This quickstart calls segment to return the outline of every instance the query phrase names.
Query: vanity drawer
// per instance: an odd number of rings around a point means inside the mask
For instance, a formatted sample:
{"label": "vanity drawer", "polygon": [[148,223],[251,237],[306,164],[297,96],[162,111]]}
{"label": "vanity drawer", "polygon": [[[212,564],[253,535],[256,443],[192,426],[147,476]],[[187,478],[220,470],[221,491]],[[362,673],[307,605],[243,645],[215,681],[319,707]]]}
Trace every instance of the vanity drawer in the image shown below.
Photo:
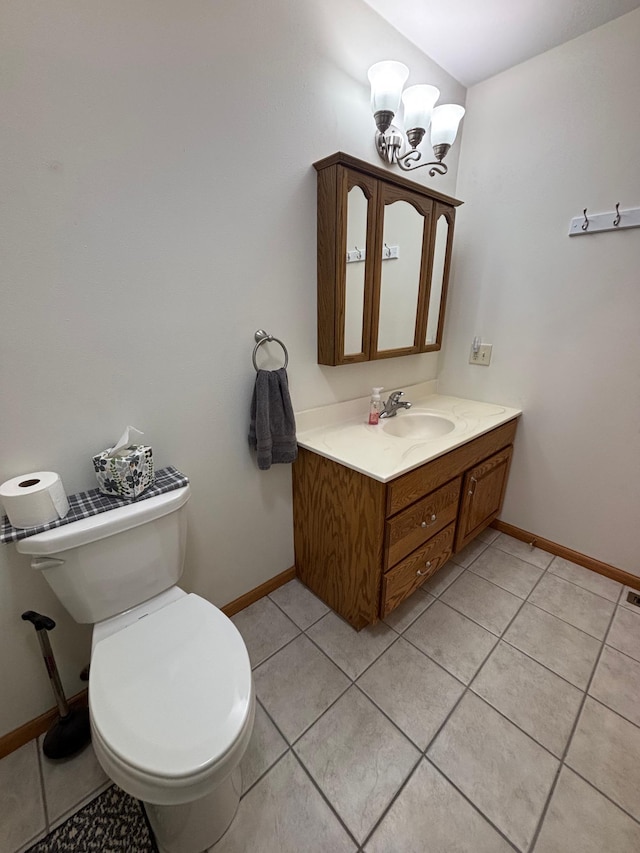
{"label": "vanity drawer", "polygon": [[440,568],[446,563],[452,553],[455,525],[451,524],[443,530],[439,532],[395,567],[383,575],[380,615],[382,619],[419,587]]}
{"label": "vanity drawer", "polygon": [[397,563],[453,521],[457,516],[461,485],[461,477],[458,477],[415,503],[385,523],[385,551],[383,567],[385,571]]}

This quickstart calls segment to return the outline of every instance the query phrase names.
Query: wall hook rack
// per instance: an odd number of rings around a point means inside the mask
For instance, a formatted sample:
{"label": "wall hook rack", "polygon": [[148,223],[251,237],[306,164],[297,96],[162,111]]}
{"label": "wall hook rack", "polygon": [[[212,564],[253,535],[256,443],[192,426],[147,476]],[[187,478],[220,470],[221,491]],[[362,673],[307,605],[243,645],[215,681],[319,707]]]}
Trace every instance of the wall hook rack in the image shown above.
{"label": "wall hook rack", "polygon": [[596,233],[600,231],[624,230],[630,228],[640,227],[640,207],[621,210],[619,201],[615,206],[615,211],[587,215],[587,207],[583,211],[583,215],[575,217],[571,220],[569,232],[569,236],[577,236]]}
{"label": "wall hook rack", "polygon": [[[392,245],[390,246],[385,242],[382,252],[382,261],[388,260],[397,259],[400,257],[400,249],[399,245]],[[360,250],[356,245],[353,250],[348,250],[346,254],[346,263],[349,264],[351,263],[365,261],[366,257],[366,250]]]}

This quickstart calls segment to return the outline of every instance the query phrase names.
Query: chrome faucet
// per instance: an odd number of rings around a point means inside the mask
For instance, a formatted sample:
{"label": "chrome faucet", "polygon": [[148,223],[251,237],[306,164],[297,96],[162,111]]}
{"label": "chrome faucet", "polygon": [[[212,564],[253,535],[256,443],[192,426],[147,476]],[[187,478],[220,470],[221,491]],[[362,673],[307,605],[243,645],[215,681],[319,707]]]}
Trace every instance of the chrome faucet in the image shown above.
{"label": "chrome faucet", "polygon": [[384,408],[380,413],[379,418],[388,418],[396,416],[398,409],[402,408],[409,409],[412,404],[408,401],[401,401],[400,398],[405,393],[401,390],[399,390],[391,393],[384,406]]}

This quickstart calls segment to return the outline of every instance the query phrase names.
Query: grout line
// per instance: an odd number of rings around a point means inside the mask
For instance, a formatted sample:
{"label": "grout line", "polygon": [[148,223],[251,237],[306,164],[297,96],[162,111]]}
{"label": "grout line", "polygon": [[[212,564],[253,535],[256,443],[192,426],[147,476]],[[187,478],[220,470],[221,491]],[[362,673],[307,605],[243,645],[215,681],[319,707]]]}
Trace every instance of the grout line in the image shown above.
{"label": "grout line", "polygon": [[545,751],[557,761],[561,760],[560,755],[556,754],[548,747],[524,729],[504,712],[502,711],[494,705],[485,697],[475,691],[470,684],[469,689],[473,694],[474,696],[482,701],[508,722],[522,733],[530,740]]}
{"label": "grout line", "polygon": [[422,753],[420,753],[415,764],[411,769],[402,783],[380,815],[367,835],[362,843],[362,849],[367,844],[380,826],[395,803],[399,798],[411,779],[417,771],[423,759]]}
{"label": "grout line", "polygon": [[331,812],[338,821],[348,835],[351,840],[355,843],[359,851],[361,844],[357,839],[353,833],[348,827],[344,820],[339,814],[334,806],[332,805],[327,796],[312,775],[300,757],[292,749],[291,751],[293,756],[309,779],[313,786],[318,792],[329,808]]}
{"label": "grout line", "polygon": [[380,657],[388,651],[397,641],[402,635],[389,626],[383,623],[395,636],[387,646],[360,672],[354,677],[347,672],[339,663],[332,658],[330,654],[323,649],[314,638],[305,634],[308,640],[312,643],[353,683],[365,673],[371,666],[378,661]]}
{"label": "grout line", "polygon": [[[413,618],[405,627],[401,629],[388,623],[385,618],[380,621],[400,636],[423,615],[424,615],[434,602],[438,600],[437,597],[433,596],[429,593],[423,592],[420,587],[411,594],[412,595],[418,592],[422,592],[424,596],[433,599],[428,601],[424,609]],[[412,596],[408,597],[408,601]]]}
{"label": "grout line", "polygon": [[423,759],[442,776],[447,783],[451,785],[485,822],[486,822],[515,850],[521,853],[515,842],[511,841],[499,827],[488,818],[472,800],[453,782],[445,774],[426,754]]}
{"label": "grout line", "polygon": [[561,766],[577,776],[591,788],[613,805],[616,808],[640,826],[640,818],[634,816],[618,803],[605,793],[601,791],[588,779],[568,764],[564,764]]}
{"label": "grout line", "polygon": [[[499,588],[504,591],[514,596],[525,601],[529,593],[524,596],[509,589],[505,586],[490,578],[488,578],[472,568],[473,567],[469,567],[469,571],[477,577],[479,577],[488,582],[492,583]],[[545,573],[545,570],[539,570],[541,575]],[[527,564],[527,565],[532,567],[531,564]]]}
{"label": "grout line", "polygon": [[[269,660],[300,637],[304,632],[300,632],[292,638],[287,641],[280,647],[259,662],[254,665],[252,665],[251,669],[252,673]],[[243,636],[243,640],[246,646],[246,641]]]}
{"label": "grout line", "polygon": [[287,747],[283,753],[277,757],[269,767],[244,791],[240,794],[240,800],[244,799],[275,767],[284,759],[289,752],[294,752],[287,742]]}
{"label": "grout line", "polygon": [[352,682],[342,689],[337,697],[311,722],[291,741],[281,732],[287,743],[292,750],[315,724],[319,722],[322,718],[346,693],[350,688],[354,686],[354,682]]}
{"label": "grout line", "polygon": [[535,608],[541,611],[577,631],[592,640],[594,640],[599,643],[603,643],[603,639],[599,638],[596,636],[587,632],[583,629],[578,627],[572,623],[552,612],[547,610],[535,602],[528,600],[524,601],[530,606]]}
{"label": "grout line", "polygon": [[423,752],[424,756],[427,757],[427,753],[438,737],[445,726],[469,691],[472,682],[483,667],[497,646],[497,642],[482,660],[473,676],[465,687],[463,692],[429,742]]}
{"label": "grout line", "polygon": [[444,605],[458,613],[477,626],[481,628],[486,632],[490,634],[497,639],[502,635],[494,633],[496,632],[487,628],[487,627],[465,613],[457,607],[450,603],[442,599],[438,599],[439,602]]}
{"label": "grout line", "polygon": [[[493,547],[510,556],[514,557],[522,562],[526,563],[531,566],[541,569],[543,572],[548,571],[555,557],[552,554],[548,563],[545,567],[542,567],[537,564],[527,560],[525,558],[503,548],[496,544],[491,543]],[[523,541],[521,540],[515,540],[518,541]],[[496,542],[499,540],[495,540]]]}
{"label": "grout line", "polygon": [[290,744],[263,704],[258,698],[257,693],[256,694],[256,706],[259,705],[263,712],[284,741],[286,748],[258,777],[247,789],[241,792],[240,799],[244,798],[247,793],[255,787],[280,760],[287,752],[291,750]]}
{"label": "grout line", "polygon": [[605,702],[593,695],[589,693],[586,694],[590,699],[619,717],[626,722],[638,729],[640,729],[640,724],[636,723],[609,705]]}
{"label": "grout line", "polygon": [[[553,571],[549,568],[550,573],[555,577],[573,584],[583,590],[591,593],[605,600],[615,604],[618,600],[620,596],[619,592],[616,599],[612,599],[583,585],[577,581],[571,580]],[[624,586],[620,583],[583,567],[585,572],[586,572],[597,577],[603,577],[621,587]]]}
{"label": "grout line", "polygon": [[631,655],[609,644],[605,639],[604,643],[605,647],[621,655],[627,659],[637,664],[640,664],[640,661],[639,661]]}
{"label": "grout line", "polygon": [[562,767],[565,766],[570,767],[565,762],[568,753],[580,721],[593,679],[597,670],[605,644],[604,640],[607,635],[615,616],[616,608],[614,603],[613,611],[610,616],[608,625],[603,637],[598,654],[583,696],[564,750],[560,760],[560,764],[553,781],[529,847],[529,851],[533,851],[546,817],[550,803],[555,791]]}
{"label": "grout line", "polygon": [[[410,638],[402,634],[402,638],[416,649],[426,656],[429,660],[436,664],[465,687],[467,688],[477,673],[478,669],[470,679],[468,683],[463,680],[460,675],[457,675],[447,668],[444,664],[433,657]],[[445,606],[483,630],[496,640],[491,649],[479,665],[480,668],[483,665],[487,658],[493,651],[499,642],[500,638],[464,615],[448,605],[444,602],[440,602]]]}
{"label": "grout line", "polygon": [[352,686],[356,688],[374,707],[380,713],[385,717],[402,736],[405,739],[413,746],[417,749],[421,757],[423,753],[422,748],[404,731],[400,728],[399,724],[394,721],[392,717],[382,709],[368,693],[355,682]]}
{"label": "grout line", "polygon": [[266,596],[277,608],[303,633],[322,619],[331,612],[331,608],[330,608],[310,590],[306,587],[303,588],[316,598],[318,602],[327,607],[326,611],[304,628],[301,627],[277,601],[271,598],[271,592]]}
{"label": "grout line", "polygon": [[[498,639],[500,639],[508,627],[512,620],[510,618],[508,625],[502,631],[498,633],[494,630],[487,628],[487,627],[471,617],[453,604],[449,602],[444,601],[441,603],[445,604],[478,626]],[[525,600],[524,599],[519,599],[521,604],[517,607],[516,616]]]}
{"label": "grout line", "polygon": [[[568,680],[568,679],[537,659],[508,640],[503,637],[499,640],[511,648],[515,650],[555,676],[582,693],[584,693],[585,689]],[[592,635],[587,635],[591,639],[595,639],[590,636]]]}
{"label": "grout line", "polygon": [[76,814],[87,806],[96,799],[109,788],[115,784],[109,777],[103,782],[96,788],[85,794],[78,802],[62,813],[54,820],[50,822],[50,831],[53,832],[59,828]]}
{"label": "grout line", "polygon": [[[548,614],[557,618],[574,628],[581,631],[586,634],[600,643],[604,643],[604,636],[600,637],[583,630],[585,629],[580,628],[568,621],[559,617],[554,613],[541,606],[540,604],[533,602],[529,602],[529,603]],[[614,613],[615,611],[615,604],[614,606]],[[605,630],[605,637],[607,632]]]}

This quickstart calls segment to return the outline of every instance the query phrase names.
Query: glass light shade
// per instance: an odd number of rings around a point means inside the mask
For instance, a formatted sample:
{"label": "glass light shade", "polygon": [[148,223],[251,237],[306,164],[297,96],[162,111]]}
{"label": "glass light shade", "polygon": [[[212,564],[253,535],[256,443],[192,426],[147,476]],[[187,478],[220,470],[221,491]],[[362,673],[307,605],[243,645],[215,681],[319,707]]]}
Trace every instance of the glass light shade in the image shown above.
{"label": "glass light shade", "polygon": [[402,89],[409,75],[409,69],[402,63],[395,61],[382,61],[372,65],[367,74],[371,84],[371,107],[374,114],[380,111],[388,111],[395,114],[398,110]]}
{"label": "glass light shade", "polygon": [[432,113],[431,122],[431,142],[432,146],[443,144],[452,145],[455,140],[459,124],[465,112],[464,107],[454,104],[445,104],[434,108]]}
{"label": "glass light shade", "polygon": [[429,126],[434,106],[440,94],[439,88],[425,84],[419,84],[407,88],[402,95],[402,99],[404,106],[404,126],[406,130],[421,128],[426,131]]}

